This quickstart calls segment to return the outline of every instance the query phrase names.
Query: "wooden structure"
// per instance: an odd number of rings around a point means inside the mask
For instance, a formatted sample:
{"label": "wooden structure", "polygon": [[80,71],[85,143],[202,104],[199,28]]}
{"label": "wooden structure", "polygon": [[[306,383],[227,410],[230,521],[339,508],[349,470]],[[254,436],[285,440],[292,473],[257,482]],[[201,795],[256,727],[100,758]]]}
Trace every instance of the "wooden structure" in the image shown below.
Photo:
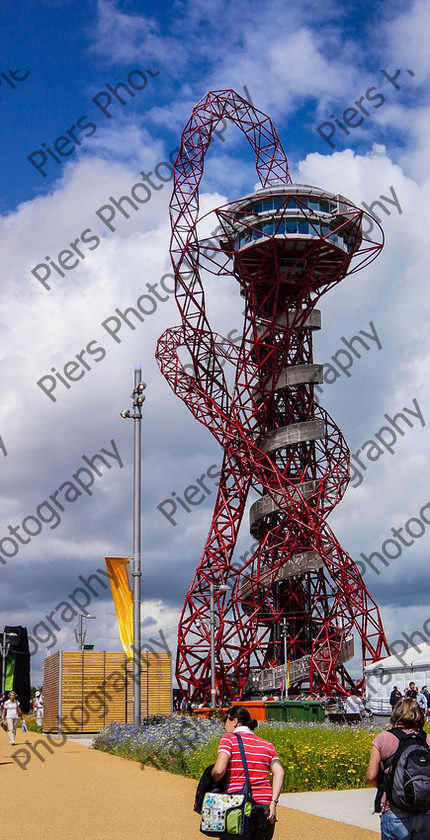
{"label": "wooden structure", "polygon": [[[133,724],[133,686],[132,662],[122,652],[94,651],[59,651],[46,658],[44,664],[44,717],[43,728],[45,732],[96,733],[112,722]],[[172,708],[171,661],[170,653],[164,651],[156,652],[142,651],[141,710],[142,718],[157,714],[170,714]]]}

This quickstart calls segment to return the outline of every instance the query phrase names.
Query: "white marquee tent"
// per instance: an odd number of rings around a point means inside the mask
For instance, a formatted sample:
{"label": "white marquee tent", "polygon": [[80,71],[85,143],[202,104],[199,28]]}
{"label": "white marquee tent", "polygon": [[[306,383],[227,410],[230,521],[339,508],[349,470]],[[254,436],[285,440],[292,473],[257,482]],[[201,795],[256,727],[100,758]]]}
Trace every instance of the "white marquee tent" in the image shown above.
{"label": "white marquee tent", "polygon": [[379,660],[365,668],[366,696],[366,707],[378,714],[391,714],[391,707],[389,703],[389,698],[392,690],[395,685],[403,695],[410,681],[415,682],[417,687],[421,688],[426,685],[430,688],[430,644],[422,643],[403,652]]}

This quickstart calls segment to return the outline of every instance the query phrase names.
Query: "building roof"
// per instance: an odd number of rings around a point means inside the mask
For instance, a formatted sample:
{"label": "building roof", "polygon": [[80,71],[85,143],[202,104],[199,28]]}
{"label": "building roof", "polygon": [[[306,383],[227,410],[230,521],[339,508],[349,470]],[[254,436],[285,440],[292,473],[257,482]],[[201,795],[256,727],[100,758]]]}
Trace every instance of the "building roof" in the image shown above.
{"label": "building roof", "polygon": [[390,670],[397,669],[395,670],[424,669],[427,665],[430,669],[430,643],[422,643],[414,647],[409,648],[403,652],[386,657],[375,662],[365,667],[365,673],[369,673],[379,669]]}

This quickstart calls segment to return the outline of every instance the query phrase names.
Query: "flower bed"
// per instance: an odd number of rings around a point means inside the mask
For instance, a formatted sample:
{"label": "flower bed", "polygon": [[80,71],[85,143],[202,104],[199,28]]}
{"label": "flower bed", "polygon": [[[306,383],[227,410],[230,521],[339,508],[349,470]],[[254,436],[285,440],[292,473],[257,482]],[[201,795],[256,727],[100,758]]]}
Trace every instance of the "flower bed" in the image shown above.
{"label": "flower bed", "polygon": [[94,748],[135,760],[154,767],[186,775],[193,775],[189,770],[189,761],[197,747],[204,749],[207,745],[214,745],[216,755],[216,746],[222,733],[222,727],[219,722],[208,720],[201,720],[187,716],[172,715],[167,717],[154,719],[144,722],[138,730],[131,725],[112,724],[95,737],[93,744]]}
{"label": "flower bed", "polygon": [[[285,780],[283,788],[285,792],[329,789],[344,789],[367,786],[365,776],[372,741],[376,731],[363,726],[349,727],[327,724],[285,724],[272,722],[260,725],[256,734],[274,743],[285,770]],[[219,739],[223,731],[220,723],[213,720],[205,720],[179,715],[174,715],[141,725],[138,730],[129,725],[112,724],[95,738],[93,747],[172,772],[199,778],[205,767],[215,761]]]}

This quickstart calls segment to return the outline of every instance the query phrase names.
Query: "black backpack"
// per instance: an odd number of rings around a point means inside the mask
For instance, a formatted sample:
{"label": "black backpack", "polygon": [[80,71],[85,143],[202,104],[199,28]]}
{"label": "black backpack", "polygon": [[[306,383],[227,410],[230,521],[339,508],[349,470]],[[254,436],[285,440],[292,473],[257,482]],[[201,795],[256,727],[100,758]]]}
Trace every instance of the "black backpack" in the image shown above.
{"label": "black backpack", "polygon": [[393,806],[408,811],[418,813],[430,809],[430,748],[427,744],[426,733],[422,730],[409,734],[399,727],[388,730],[398,738],[399,744],[395,753],[389,758],[381,763],[381,770],[379,778],[378,791],[375,802],[375,811],[380,812],[382,795],[385,791],[388,802]]}

